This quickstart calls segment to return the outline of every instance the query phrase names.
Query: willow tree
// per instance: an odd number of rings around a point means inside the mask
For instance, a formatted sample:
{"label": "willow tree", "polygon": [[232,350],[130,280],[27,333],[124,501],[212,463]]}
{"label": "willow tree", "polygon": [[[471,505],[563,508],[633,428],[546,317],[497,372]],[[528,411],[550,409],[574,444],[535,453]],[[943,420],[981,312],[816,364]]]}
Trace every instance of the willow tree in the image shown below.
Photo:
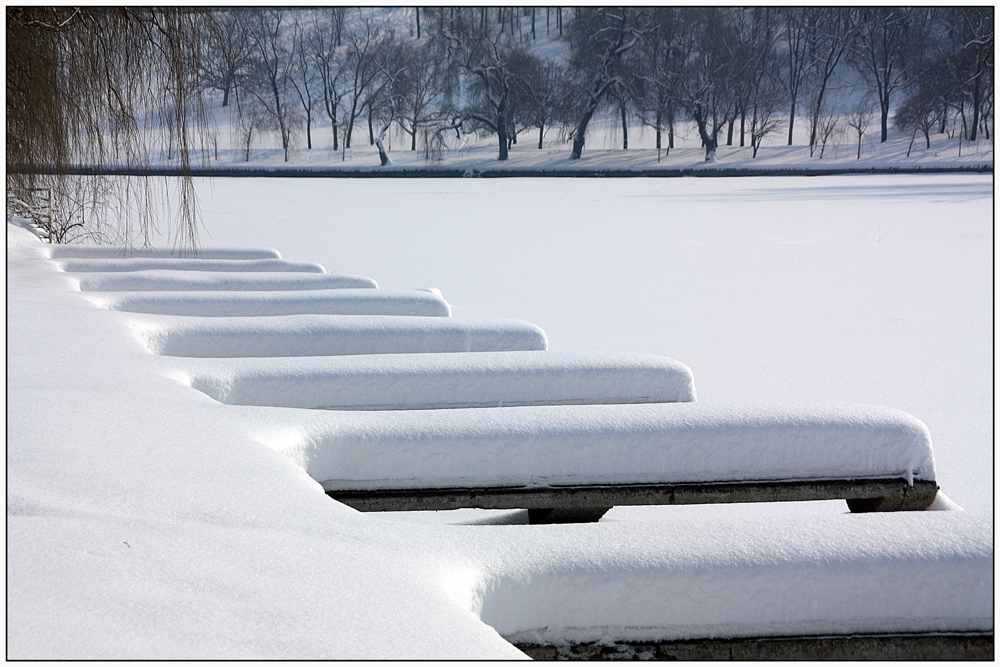
{"label": "willow tree", "polygon": [[[198,134],[205,140],[206,116],[196,81],[197,57],[213,23],[209,12],[181,8],[67,7],[7,7],[6,80],[7,145],[7,192],[46,188],[65,216],[79,215],[90,239],[147,245],[156,226],[163,198],[177,208],[166,226],[176,248],[193,250],[197,245],[198,217],[191,167]],[[152,185],[150,177],[132,178],[108,174],[141,173],[151,165],[151,156],[166,145],[182,174],[172,195]],[[116,217],[119,221],[109,227],[109,220]]]}

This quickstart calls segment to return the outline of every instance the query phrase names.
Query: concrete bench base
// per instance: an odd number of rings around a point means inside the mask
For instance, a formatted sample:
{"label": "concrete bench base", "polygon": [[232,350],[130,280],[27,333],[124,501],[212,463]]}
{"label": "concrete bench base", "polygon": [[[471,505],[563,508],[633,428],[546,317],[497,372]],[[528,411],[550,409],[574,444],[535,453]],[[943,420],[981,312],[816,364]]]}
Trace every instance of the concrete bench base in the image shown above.
{"label": "concrete bench base", "polygon": [[588,486],[419,489],[351,490],[327,490],[327,494],[336,500],[361,511],[424,511],[469,508],[492,509],[529,509],[529,523],[596,522],[611,507],[630,505],[666,505],[829,500],[846,499],[852,512],[924,510],[934,501],[938,488],[934,481],[914,480],[912,486],[904,479],[849,479],[845,480],[822,480],[679,484],[598,485]]}
{"label": "concrete bench base", "polygon": [[704,660],[741,660],[750,661],[773,660],[990,660],[994,659],[994,634],[970,633],[911,634],[729,639],[620,643],[612,645],[580,644],[563,646],[515,645],[534,660],[576,659],[580,660],[631,659],[699,661]]}

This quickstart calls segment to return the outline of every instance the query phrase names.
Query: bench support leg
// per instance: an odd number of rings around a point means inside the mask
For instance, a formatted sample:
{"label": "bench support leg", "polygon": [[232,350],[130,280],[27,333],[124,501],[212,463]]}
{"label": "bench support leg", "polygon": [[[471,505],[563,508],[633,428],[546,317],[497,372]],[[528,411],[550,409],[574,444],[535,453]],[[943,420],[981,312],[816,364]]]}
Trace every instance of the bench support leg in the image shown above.
{"label": "bench support leg", "polygon": [[538,508],[528,509],[528,523],[533,525],[540,524],[571,523],[584,523],[597,522],[611,507],[604,507],[602,508],[584,508],[570,509]]}
{"label": "bench support leg", "polygon": [[927,509],[934,501],[938,487],[932,482],[918,482],[911,486],[902,486],[892,489],[892,493],[884,496],[847,499],[848,507],[852,513],[883,512],[898,511],[919,511]]}

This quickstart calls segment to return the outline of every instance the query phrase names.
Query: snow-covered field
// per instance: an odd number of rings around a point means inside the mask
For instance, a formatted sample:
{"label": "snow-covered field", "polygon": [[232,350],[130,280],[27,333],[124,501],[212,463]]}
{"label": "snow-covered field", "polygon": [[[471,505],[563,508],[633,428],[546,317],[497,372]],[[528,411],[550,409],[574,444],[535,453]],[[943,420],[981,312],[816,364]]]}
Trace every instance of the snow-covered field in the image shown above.
{"label": "snow-covered field", "polygon": [[409,180],[218,179],[198,182],[205,227],[203,247],[275,247],[286,260],[321,263],[330,272],[375,278],[382,291],[439,288],[459,324],[479,318],[525,319],[545,331],[549,351],[560,353],[652,353],[678,360],[693,371],[698,405],[875,404],[903,410],[927,424],[933,443],[937,482],[961,511],[850,515],[840,500],[789,505],[615,508],[598,524],[527,527],[521,511],[362,515],[336,503],[293,460],[301,434],[263,408],[223,405],[192,388],[143,333],[165,316],[103,310],[77,292],[77,281],[43,258],[50,248],[8,225],[8,658],[518,657],[508,641],[581,641],[992,629],[993,526],[993,177],[931,175],[721,179],[597,179]]}
{"label": "snow-covered field", "polygon": [[[911,143],[911,134],[891,129],[886,143],[880,143],[877,128],[863,136],[859,152],[857,136],[837,131],[824,147],[809,148],[808,125],[801,118],[795,126],[792,146],[787,145],[787,130],[765,137],[755,158],[747,137],[741,148],[737,127],[733,145],[725,145],[726,135],[721,136],[716,161],[708,164],[694,122],[678,123],[674,149],[666,150],[667,136],[663,136],[664,149],[657,151],[654,131],[639,124],[629,127],[629,148],[622,151],[622,130],[616,120],[599,115],[591,125],[581,160],[571,160],[568,132],[549,128],[539,149],[537,133],[521,135],[520,142],[511,147],[508,160],[499,163],[495,137],[466,134],[459,138],[448,135],[445,149],[436,155],[427,151],[422,140],[416,150],[410,150],[409,138],[395,126],[387,142],[391,164],[381,168],[377,150],[363,131],[350,149],[333,150],[329,125],[313,127],[313,149],[307,149],[303,130],[294,135],[287,162],[276,135],[263,133],[248,156],[239,146],[238,134],[228,111],[212,101],[212,123],[219,145],[195,151],[195,167],[237,169],[243,168],[369,171],[373,172],[420,169],[462,169],[471,174],[484,170],[527,170],[540,171],[609,170],[624,171],[748,169],[790,169],[805,170],[895,168],[963,168],[993,165],[993,139],[981,138],[973,143],[945,133],[930,135],[930,147],[921,135]],[[153,162],[165,165],[177,165],[162,152]]]}

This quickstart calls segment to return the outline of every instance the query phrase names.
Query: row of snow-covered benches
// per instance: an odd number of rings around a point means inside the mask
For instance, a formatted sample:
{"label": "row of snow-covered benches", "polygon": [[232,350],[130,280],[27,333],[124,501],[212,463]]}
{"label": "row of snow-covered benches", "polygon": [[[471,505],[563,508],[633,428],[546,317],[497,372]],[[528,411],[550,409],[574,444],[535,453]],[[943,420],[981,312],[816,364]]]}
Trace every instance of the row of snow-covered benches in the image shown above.
{"label": "row of snow-covered benches", "polygon": [[720,406],[696,402],[691,371],[681,363],[660,356],[631,354],[576,354],[548,351],[545,333],[530,323],[499,319],[455,318],[437,291],[386,291],[367,278],[326,273],[318,264],[286,261],[270,250],[203,250],[196,259],[172,257],[168,251],[142,251],[125,258],[121,249],[56,245],[51,256],[96,306],[126,312],[142,343],[185,373],[194,389],[263,423],[288,426],[303,436],[295,457],[333,498],[362,510],[432,510],[464,507],[528,509],[532,522],[594,520],[615,505],[845,499],[853,511],[925,509],[937,492],[929,434],[921,422],[899,411],[869,406]]}

